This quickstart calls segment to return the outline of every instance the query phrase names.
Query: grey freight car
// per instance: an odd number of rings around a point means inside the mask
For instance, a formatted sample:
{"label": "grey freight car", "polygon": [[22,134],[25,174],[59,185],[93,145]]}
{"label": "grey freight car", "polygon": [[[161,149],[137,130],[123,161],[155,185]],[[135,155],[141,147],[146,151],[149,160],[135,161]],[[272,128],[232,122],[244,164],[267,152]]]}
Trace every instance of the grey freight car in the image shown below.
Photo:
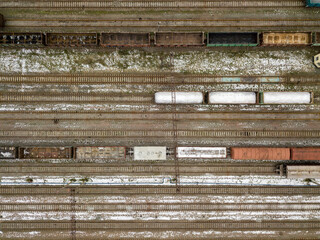
{"label": "grey freight car", "polygon": [[80,160],[83,159],[117,159],[117,160],[126,158],[126,148],[124,147],[77,147],[76,150],[76,159]]}
{"label": "grey freight car", "polygon": [[[287,178],[320,178],[320,165],[287,165],[286,168],[286,174]],[[282,166],[282,174],[284,175],[284,169]],[[280,167],[281,169],[281,166]]]}
{"label": "grey freight car", "polygon": [[148,33],[102,33],[100,36],[100,45],[105,47],[109,46],[110,47],[124,46],[125,47],[145,47],[150,46],[150,34]]}
{"label": "grey freight car", "polygon": [[203,46],[204,44],[204,33],[202,32],[194,32],[196,33],[188,32],[184,33],[174,32],[159,32],[155,33],[155,46]]}
{"label": "grey freight car", "polygon": [[0,147],[0,159],[12,159],[16,158],[16,148],[14,147]]}

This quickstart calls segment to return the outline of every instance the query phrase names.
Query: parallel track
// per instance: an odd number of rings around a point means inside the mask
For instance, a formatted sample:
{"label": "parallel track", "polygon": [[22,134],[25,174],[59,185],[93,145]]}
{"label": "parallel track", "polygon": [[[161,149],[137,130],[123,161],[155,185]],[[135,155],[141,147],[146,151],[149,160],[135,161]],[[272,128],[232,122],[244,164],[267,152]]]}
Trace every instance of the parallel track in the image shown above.
{"label": "parallel track", "polygon": [[11,1],[5,0],[0,3],[0,8],[35,8],[58,9],[82,9],[86,8],[95,9],[108,9],[131,8],[137,9],[146,8],[156,9],[189,8],[286,8],[291,7],[289,8],[305,7],[304,1],[300,0],[283,0],[279,1],[273,0],[247,0],[241,1],[227,0],[229,1],[215,0],[192,1],[184,0],[175,1],[169,0],[164,1],[148,0],[132,1],[124,0],[118,1],[104,0],[106,1],[98,0],[73,0],[69,1],[63,0],[54,0],[38,1],[40,0],[33,1],[27,0]]}
{"label": "parallel track", "polygon": [[121,131],[111,130],[71,130],[31,130],[30,131],[24,130],[0,130],[0,138],[22,137],[33,138],[41,137],[42,138],[91,138],[135,138],[139,137],[148,138],[159,138],[168,137],[172,138],[176,133],[178,138],[256,138],[254,139],[261,138],[320,138],[320,130],[303,130],[299,131],[295,130],[197,130],[199,131],[192,130],[186,131],[180,130],[175,133],[172,131],[157,131],[153,130],[148,131],[136,130]]}
{"label": "parallel track", "polygon": [[[259,186],[240,186],[228,185],[218,186],[215,185],[207,187],[199,186],[194,187],[190,186],[180,186],[180,194],[189,195],[242,195],[246,194],[257,195],[311,195],[320,196],[320,187],[314,186]],[[87,186],[73,187],[77,196],[82,195],[124,195],[128,194],[133,195],[171,195],[176,193],[176,186],[169,187],[159,186],[92,186]],[[0,189],[0,194],[4,196],[21,195],[26,195],[30,196],[35,195],[46,195],[44,196],[53,195],[58,195],[69,196],[70,192],[70,187],[66,186],[32,186],[28,185],[8,186],[3,185]]]}

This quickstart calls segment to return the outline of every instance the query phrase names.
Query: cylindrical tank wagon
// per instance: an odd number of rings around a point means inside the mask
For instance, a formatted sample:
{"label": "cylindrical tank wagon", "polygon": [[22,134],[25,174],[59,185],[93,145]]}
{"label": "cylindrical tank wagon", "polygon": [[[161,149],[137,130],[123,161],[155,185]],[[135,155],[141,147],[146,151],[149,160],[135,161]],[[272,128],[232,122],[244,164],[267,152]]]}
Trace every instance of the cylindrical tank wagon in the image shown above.
{"label": "cylindrical tank wagon", "polygon": [[204,94],[201,92],[156,92],[155,95],[155,103],[158,104],[200,104],[204,103]]}

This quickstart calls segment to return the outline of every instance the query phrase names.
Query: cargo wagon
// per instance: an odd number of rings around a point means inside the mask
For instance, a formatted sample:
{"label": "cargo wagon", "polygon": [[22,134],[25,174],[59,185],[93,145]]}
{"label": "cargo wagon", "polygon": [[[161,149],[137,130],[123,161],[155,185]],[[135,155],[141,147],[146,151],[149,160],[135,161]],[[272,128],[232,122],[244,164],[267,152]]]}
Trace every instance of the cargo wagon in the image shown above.
{"label": "cargo wagon", "polygon": [[211,104],[256,104],[257,102],[257,93],[255,92],[209,92],[208,97],[208,103]]}
{"label": "cargo wagon", "polygon": [[97,147],[91,147],[85,146],[87,147],[76,147],[75,158],[79,160],[86,159],[115,159],[120,160],[118,159],[124,160],[126,157],[126,148],[124,147],[113,146]]}
{"label": "cargo wagon", "polygon": [[237,32],[223,33],[209,32],[207,35],[207,46],[258,46],[259,44],[259,33],[255,32]]}
{"label": "cargo wagon", "polygon": [[72,147],[19,147],[18,153],[20,159],[71,159],[72,157]]}
{"label": "cargo wagon", "polygon": [[291,148],[291,159],[294,160],[320,160],[320,148],[306,147],[302,148]]}
{"label": "cargo wagon", "polygon": [[242,148],[232,147],[231,150],[231,158],[237,160],[290,160],[290,148],[268,148],[264,147],[248,148]]}
{"label": "cargo wagon", "polygon": [[156,32],[155,35],[155,46],[200,46],[204,45],[204,34],[203,32],[189,33],[166,32]]}
{"label": "cargo wagon", "polygon": [[134,150],[134,160],[166,160],[167,150],[166,146],[137,146],[133,148]]}
{"label": "cargo wagon", "polygon": [[260,103],[263,104],[312,104],[313,102],[313,93],[311,92],[260,92]]}
{"label": "cargo wagon", "polygon": [[320,0],[306,0],[306,6],[309,7],[320,7]]}
{"label": "cargo wagon", "polygon": [[176,157],[179,158],[198,158],[202,159],[221,158],[226,158],[227,156],[227,148],[225,147],[177,147],[176,150]]}
{"label": "cargo wagon", "polygon": [[44,37],[43,36],[41,33],[14,33],[10,32],[12,33],[0,33],[0,45],[3,46],[11,46],[15,45],[22,46],[42,46]]}
{"label": "cargo wagon", "polygon": [[283,171],[282,175],[286,175],[287,178],[304,178],[302,179],[309,178],[320,178],[320,165],[287,165],[286,168],[286,174],[284,171],[284,167],[282,167],[282,171]]}
{"label": "cargo wagon", "polygon": [[16,158],[16,148],[14,147],[0,147],[0,159],[12,159]]}
{"label": "cargo wagon", "polygon": [[4,27],[4,18],[2,14],[0,14],[0,28]]}
{"label": "cargo wagon", "polygon": [[313,46],[320,46],[320,32],[317,32],[313,34]]}
{"label": "cargo wagon", "polygon": [[155,93],[155,103],[160,104],[199,104],[204,103],[204,94],[201,92],[159,92]]}
{"label": "cargo wagon", "polygon": [[97,46],[98,42],[98,38],[96,33],[47,33],[46,36],[46,45],[51,46],[73,46],[77,47],[84,46]]}
{"label": "cargo wagon", "polygon": [[104,47],[115,47],[119,46],[130,47],[145,47],[150,46],[150,34],[148,33],[101,33],[100,38],[100,45]]}
{"label": "cargo wagon", "polygon": [[262,45],[266,46],[266,45],[270,46],[285,45],[311,45],[312,43],[312,33],[310,32],[306,33],[300,32],[288,33],[290,32],[273,32],[265,33],[265,31],[262,35]]}

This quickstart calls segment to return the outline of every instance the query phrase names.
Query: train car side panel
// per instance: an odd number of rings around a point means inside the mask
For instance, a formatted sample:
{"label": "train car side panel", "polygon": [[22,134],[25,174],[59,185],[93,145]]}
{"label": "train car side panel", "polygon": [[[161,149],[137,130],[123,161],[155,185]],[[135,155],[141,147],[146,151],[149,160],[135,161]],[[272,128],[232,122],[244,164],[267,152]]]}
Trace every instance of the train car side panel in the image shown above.
{"label": "train car side panel", "polygon": [[96,33],[47,33],[46,36],[46,45],[51,46],[73,46],[77,47],[84,46],[97,46],[98,42],[98,38]]}
{"label": "train car side panel", "polygon": [[114,146],[116,147],[76,147],[76,159],[80,160],[83,159],[122,159],[122,160],[126,158],[126,148],[124,147],[120,147]]}
{"label": "train car side panel", "polygon": [[185,33],[165,32],[158,32],[156,33],[155,34],[155,45],[158,46],[200,46],[204,45],[204,34],[203,32],[189,33]]}
{"label": "train car side panel", "polygon": [[136,146],[138,147],[134,147],[134,160],[166,160],[166,147],[164,146]]}
{"label": "train car side panel", "polygon": [[226,147],[177,147],[176,150],[176,154],[177,158],[226,158],[227,156],[227,151]]}
{"label": "train car side panel", "polygon": [[16,158],[16,148],[14,147],[0,147],[0,159],[12,159]]}
{"label": "train car side panel", "polygon": [[258,46],[259,44],[259,33],[257,32],[230,32],[226,33],[214,32],[209,32],[207,35],[207,46]]}
{"label": "train car side panel", "polygon": [[43,34],[39,33],[0,33],[0,45],[3,46],[43,46]]}
{"label": "train car side panel", "polygon": [[72,147],[19,147],[18,154],[19,152],[19,158],[22,159],[71,159],[72,157]]}
{"label": "train car side panel", "polygon": [[262,45],[311,45],[312,43],[312,33],[308,32],[309,33],[306,33],[299,32],[293,33],[275,32],[272,32],[268,33],[263,33],[262,41]]}
{"label": "train car side panel", "polygon": [[104,47],[113,47],[117,46],[134,47],[145,47],[150,46],[150,34],[148,33],[101,33],[100,38],[100,45]]}
{"label": "train car side panel", "polygon": [[237,160],[290,160],[290,148],[267,148],[263,147],[251,148],[242,148],[232,147],[231,150],[231,158]]}
{"label": "train car side panel", "polygon": [[286,174],[287,178],[320,178],[320,165],[301,165],[297,166],[293,165],[288,165],[286,168]]}
{"label": "train car side panel", "polygon": [[320,148],[313,148],[309,147],[311,148],[291,148],[291,159],[294,160],[320,160]]}

